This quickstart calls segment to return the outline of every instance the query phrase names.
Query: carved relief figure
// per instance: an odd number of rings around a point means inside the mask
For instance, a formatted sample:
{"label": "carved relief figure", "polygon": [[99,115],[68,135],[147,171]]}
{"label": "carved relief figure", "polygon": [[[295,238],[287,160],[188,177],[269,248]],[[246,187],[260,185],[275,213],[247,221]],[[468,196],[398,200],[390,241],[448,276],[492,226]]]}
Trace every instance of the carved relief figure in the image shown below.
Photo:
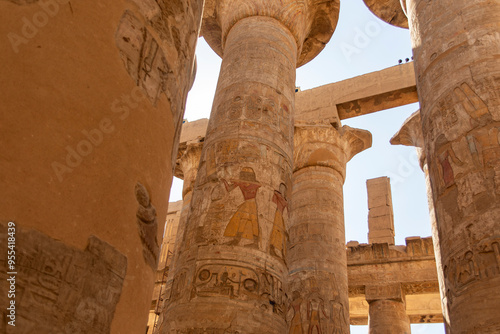
{"label": "carved relief figure", "polygon": [[277,206],[274,219],[273,226],[270,239],[270,253],[283,259],[285,259],[286,253],[286,246],[285,239],[286,235],[284,222],[283,213],[285,209],[288,205],[287,199],[285,198],[286,192],[286,188],[285,184],[281,183],[279,191],[275,191],[272,200]]}
{"label": "carved relief figure", "polygon": [[331,320],[333,324],[333,329],[332,334],[346,334],[346,331],[344,330],[347,326],[348,320],[347,322],[346,314],[344,311],[344,307],[342,303],[334,301],[330,301],[331,303]]}
{"label": "carved relief figure", "polygon": [[442,185],[444,185],[444,188],[448,188],[455,183],[455,177],[452,165],[452,163],[460,166],[464,163],[459,159],[457,157],[452,147],[451,143],[445,143],[446,139],[443,134],[439,136],[436,142],[436,155],[438,166],[439,173],[441,177]]}
{"label": "carved relief figure", "polygon": [[323,300],[314,298],[312,298],[308,303],[307,310],[307,314],[309,319],[309,323],[308,334],[322,334],[323,332],[321,326],[321,313],[324,317],[328,317],[325,311],[324,304]]}
{"label": "carved relief figure", "polygon": [[159,246],[157,238],[157,228],[158,226],[156,218],[156,208],[151,204],[149,194],[145,187],[140,183],[138,182],[135,187],[135,194],[137,201],[139,204],[136,215],[140,238],[143,245],[143,255],[146,262],[154,271],[156,268],[159,250]]}
{"label": "carved relief figure", "polygon": [[261,187],[257,181],[253,169],[249,167],[243,167],[240,172],[239,181],[234,181],[230,184],[224,179],[222,179],[228,193],[237,187],[239,187],[245,200],[238,208],[236,212],[230,220],[224,232],[224,236],[236,238],[231,244],[238,244],[242,238],[246,239],[253,240],[253,245],[257,248],[259,240],[259,232],[258,217],[256,199],[257,190]]}
{"label": "carved relief figure", "polygon": [[293,311],[293,318],[291,319],[290,326],[289,334],[303,334],[303,331],[301,315],[301,307],[303,300],[300,295],[301,294],[297,291],[293,291],[293,299],[291,303],[290,307]]}

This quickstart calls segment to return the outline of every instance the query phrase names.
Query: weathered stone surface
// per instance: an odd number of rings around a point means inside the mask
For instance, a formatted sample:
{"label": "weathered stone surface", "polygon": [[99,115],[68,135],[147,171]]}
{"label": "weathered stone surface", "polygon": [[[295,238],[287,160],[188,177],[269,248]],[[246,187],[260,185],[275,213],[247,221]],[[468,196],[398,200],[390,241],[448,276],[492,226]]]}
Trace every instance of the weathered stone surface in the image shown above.
{"label": "weathered stone surface", "polygon": [[349,305],[347,283],[347,264],[345,248],[345,238],[343,212],[343,192],[342,187],[344,182],[347,162],[356,154],[371,146],[371,134],[367,131],[352,128],[345,126],[338,130],[329,124],[296,125],[294,139],[294,168],[292,197],[291,220],[288,231],[289,243],[287,259],[289,271],[288,280],[288,293],[291,297],[287,317],[290,334],[303,334],[305,329],[308,333],[349,333]]}
{"label": "weathered stone surface", "polygon": [[428,169],[428,164],[426,155],[424,149],[424,140],[421,125],[420,109],[409,117],[404,123],[401,128],[390,140],[391,144],[398,145],[415,146],[419,157],[420,165],[425,175],[428,202],[429,206],[429,212],[434,250],[436,261],[438,280],[440,289],[441,303],[445,326],[449,333],[449,315],[442,263],[441,258],[441,253],[438,230],[433,200],[432,191]]}
{"label": "weathered stone surface", "polygon": [[500,331],[500,320],[495,311],[500,308],[498,293],[500,278],[500,238],[497,232],[500,228],[500,64],[498,60],[500,53],[500,39],[498,35],[500,3],[488,1],[442,1],[406,0],[413,48],[418,89],[421,100],[422,127],[437,224],[449,314],[449,324],[452,333],[464,333],[477,331],[491,333]]}
{"label": "weathered stone surface", "polygon": [[351,118],[411,103],[418,102],[413,63],[407,63],[341,81],[298,92],[296,96],[296,121],[313,122],[320,120],[326,120],[340,128],[340,120]]}
{"label": "weathered stone surface", "polygon": [[222,56],[228,34],[236,22],[246,17],[259,16],[268,17],[278,20],[293,36],[297,45],[296,55],[297,67],[304,65],[321,52],[326,44],[330,39],[335,29],[338,19],[340,4],[338,0],[317,1],[309,0],[302,1],[286,0],[279,1],[259,0],[247,0],[243,2],[236,0],[206,0],[201,33],[215,52]]}
{"label": "weathered stone surface", "polygon": [[406,0],[364,0],[364,2],[369,9],[378,17],[384,21],[392,25],[403,28],[408,28],[408,19],[406,16]]}
{"label": "weathered stone surface", "polygon": [[[295,66],[298,47],[294,35],[280,22],[265,15],[238,18],[224,34],[224,55],[217,89],[188,216],[173,274],[171,294],[162,317],[160,332],[183,331],[205,328],[253,333],[281,333],[286,329],[284,284],[286,269],[284,260],[286,248],[285,226],[288,219],[288,202],[291,185],[293,119]],[[221,1],[219,14],[223,23],[246,7],[245,3]]]}
{"label": "weathered stone surface", "polygon": [[411,332],[409,317],[406,313],[405,306],[405,302],[391,299],[378,299],[369,302],[369,318],[368,325],[370,334],[410,334]]}
{"label": "weathered stone surface", "polygon": [[[10,1],[0,1],[0,36],[0,60],[3,70],[0,84],[1,120],[0,141],[4,149],[0,161],[2,179],[1,220],[15,220],[24,231],[35,229],[47,237],[61,242],[71,249],[85,249],[92,234],[127,257],[128,269],[120,296],[113,313],[99,311],[95,319],[90,310],[87,320],[98,319],[84,332],[144,333],[155,275],[144,259],[142,238],[154,249],[154,231],[138,230],[138,204],[134,191],[137,181],[144,185],[155,208],[157,221],[163,222],[167,212],[168,197],[184,109],[186,95],[192,80],[194,53],[201,20],[203,0],[152,1],[147,0],[99,2],[43,0],[20,6]],[[48,309],[41,313],[34,310],[26,318],[42,331],[58,333],[61,318],[65,309]],[[42,318],[34,317],[37,312],[54,321],[52,332]],[[105,327],[98,327],[105,321],[111,321]],[[107,293],[105,283],[101,293]],[[25,278],[35,281],[37,276]]]}
{"label": "weathered stone surface", "polygon": [[[0,286],[3,292],[0,298],[0,305],[2,309],[2,323],[6,318],[10,300],[15,300],[15,326],[7,325],[3,328],[7,334],[14,333],[24,334],[33,333],[47,334],[51,333],[109,333],[116,307],[121,295],[127,269],[127,258],[121,253],[105,242],[94,236],[89,237],[88,244],[84,251],[74,248],[34,230],[18,227],[15,232],[15,260],[15,296],[11,299],[7,298],[8,284],[7,278],[12,277],[4,256],[0,260]],[[0,233],[0,250],[7,255],[7,233]],[[0,223],[1,231],[7,231],[7,224]]]}
{"label": "weathered stone surface", "polygon": [[367,180],[368,202],[369,213],[368,218],[369,231],[368,236],[369,243],[383,243],[387,242],[390,246],[395,244],[394,238],[395,234],[394,229],[394,219],[392,207],[392,198],[390,186],[390,179],[386,177]]}

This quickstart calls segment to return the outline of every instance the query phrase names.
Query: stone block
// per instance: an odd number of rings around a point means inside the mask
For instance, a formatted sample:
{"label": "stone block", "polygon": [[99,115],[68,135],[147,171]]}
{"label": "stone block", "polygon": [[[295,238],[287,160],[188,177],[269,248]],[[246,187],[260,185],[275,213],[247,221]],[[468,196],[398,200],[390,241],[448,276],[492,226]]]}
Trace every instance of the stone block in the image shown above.
{"label": "stone block", "polygon": [[369,302],[377,300],[381,300],[388,299],[399,301],[403,301],[403,295],[402,290],[400,284],[389,284],[385,285],[374,285],[365,287],[365,292],[366,300]]}

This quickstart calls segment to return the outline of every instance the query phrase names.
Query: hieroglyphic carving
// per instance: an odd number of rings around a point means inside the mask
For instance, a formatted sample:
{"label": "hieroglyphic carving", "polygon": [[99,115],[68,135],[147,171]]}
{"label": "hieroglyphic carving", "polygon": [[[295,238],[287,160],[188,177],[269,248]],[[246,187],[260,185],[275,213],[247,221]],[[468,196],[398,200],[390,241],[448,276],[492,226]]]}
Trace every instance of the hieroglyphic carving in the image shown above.
{"label": "hieroglyphic carving", "polygon": [[445,276],[447,290],[446,293],[450,306],[453,302],[454,296],[466,289],[468,285],[476,281],[500,275],[500,237],[492,237],[473,244],[469,245],[469,249],[462,253],[450,258],[446,263],[443,268]]}
{"label": "hieroglyphic carving", "polygon": [[166,80],[170,70],[165,56],[157,41],[142,22],[132,12],[127,10],[122,17],[116,35],[116,43],[120,51],[120,55],[129,74],[139,87],[143,88],[144,91],[153,105],[155,106],[160,94],[165,92],[167,88]]}
{"label": "hieroglyphic carving", "polygon": [[484,125],[488,118],[491,118],[487,105],[468,83],[464,82],[457,86],[448,94],[443,96],[436,104],[429,114],[424,117],[424,132],[430,136],[430,142],[434,141],[441,134],[446,133],[447,140],[453,140],[459,128],[463,128],[466,131],[471,130],[479,124]]}
{"label": "hieroglyphic carving", "polygon": [[285,297],[281,280],[274,275],[267,271],[259,268],[254,269],[239,265],[209,264],[200,266],[196,273],[191,294],[191,298],[217,296],[225,296],[229,298],[247,301],[257,300],[261,303],[261,307],[266,309],[271,308],[273,313],[284,317]]}
{"label": "hieroglyphic carving", "polygon": [[221,102],[217,107],[214,116],[222,125],[225,120],[241,120],[258,121],[274,130],[279,132],[288,143],[290,133],[290,103],[277,93],[272,91],[268,91],[264,94],[255,94],[239,95],[229,100]]}
{"label": "hieroglyphic carving", "polygon": [[139,204],[136,215],[140,238],[143,246],[143,256],[146,263],[154,270],[156,270],[159,251],[159,246],[157,238],[158,223],[156,217],[156,209],[151,203],[148,191],[142,184],[138,182],[135,187],[135,194],[137,201]]}
{"label": "hieroglyphic carving", "polygon": [[[8,328],[6,333],[30,334],[35,333],[45,334],[94,333],[104,334],[109,333],[116,305],[120,297],[127,269],[127,258],[110,245],[94,236],[90,236],[87,248],[83,251],[66,245],[35,230],[26,230],[18,226],[16,236],[17,265],[16,288],[16,326]],[[0,261],[0,286],[2,291],[6,291],[5,287],[7,270],[6,263],[2,257]],[[2,250],[7,244],[7,234],[0,234],[0,243]],[[6,310],[7,294],[3,294],[0,298],[1,309]],[[0,223],[1,231],[8,231],[5,225]]]}

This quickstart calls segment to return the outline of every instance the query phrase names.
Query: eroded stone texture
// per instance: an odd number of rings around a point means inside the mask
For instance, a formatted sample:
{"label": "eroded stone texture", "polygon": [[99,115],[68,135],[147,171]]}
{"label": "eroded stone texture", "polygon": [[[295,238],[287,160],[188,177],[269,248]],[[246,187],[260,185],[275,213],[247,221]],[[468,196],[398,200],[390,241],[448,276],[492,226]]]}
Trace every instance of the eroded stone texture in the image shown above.
{"label": "eroded stone texture", "polygon": [[[286,300],[284,285],[287,270],[285,262],[286,236],[291,188],[293,120],[295,89],[295,69],[301,54],[313,57],[322,47],[311,53],[305,50],[315,44],[315,39],[305,42],[306,38],[321,33],[321,39],[329,39],[334,28],[338,14],[338,1],[329,1],[320,3],[281,1],[237,1],[221,0],[207,3],[203,34],[210,44],[223,55],[220,75],[187,222],[179,257],[175,267],[170,299],[163,315],[161,333],[210,330],[218,332],[233,331],[244,333],[282,333],[286,330],[285,315]],[[321,27],[314,31],[313,17],[321,17]]]}
{"label": "eroded stone texture", "polygon": [[387,242],[390,245],[394,245],[395,241],[394,240],[394,219],[392,205],[392,198],[390,184],[390,180],[387,176],[379,178],[367,180],[368,202],[369,213],[368,216],[368,222],[369,228],[368,239],[369,243],[383,243]]}
{"label": "eroded stone texture", "polygon": [[418,89],[421,105],[422,128],[435,208],[450,320],[451,333],[467,333],[474,332],[491,333],[500,331],[500,319],[496,311],[500,308],[498,293],[500,282],[500,198],[500,66],[498,60],[500,50],[499,25],[500,3],[496,1],[445,0],[441,1],[406,0],[413,48]]}
{"label": "eroded stone texture", "polygon": [[366,287],[366,297],[369,304],[369,316],[368,325],[370,334],[410,334],[411,332],[409,317],[407,316],[405,308],[404,296],[402,293],[400,285],[396,284],[394,285],[388,285],[372,286]]}
{"label": "eroded stone texture", "polygon": [[287,260],[289,269],[289,280],[288,292],[290,300],[287,312],[287,318],[289,325],[289,333],[297,334],[308,333],[349,333],[349,305],[347,283],[347,264],[345,248],[345,235],[343,213],[343,187],[347,162],[356,154],[371,146],[371,134],[367,131],[352,128],[345,126],[338,130],[328,124],[296,125],[294,139],[294,161],[292,218],[288,229],[289,241]]}
{"label": "eroded stone texture", "polygon": [[392,145],[397,145],[414,146],[416,149],[419,157],[420,165],[425,175],[429,212],[434,250],[436,261],[438,280],[440,289],[441,305],[443,311],[444,323],[449,333],[449,316],[443,270],[441,258],[441,254],[438,230],[434,206],[432,194],[432,189],[429,175],[427,158],[424,149],[424,140],[422,132],[420,110],[418,110],[409,117],[404,123],[399,131],[392,137],[390,141]]}
{"label": "eroded stone texture", "polygon": [[[4,293],[0,296],[3,322],[6,318],[6,310],[10,300],[15,300],[16,316],[15,327],[9,325],[4,328],[6,333],[26,334],[37,333],[43,334],[96,333],[109,333],[116,306],[120,298],[127,269],[127,258],[107,243],[94,236],[90,237],[86,249],[82,251],[51,238],[35,230],[21,228],[17,225],[16,230],[15,298],[7,299],[9,271],[5,257],[0,258],[0,285]],[[7,233],[0,233],[1,251],[7,255]],[[7,224],[0,223],[1,231],[7,231]]]}
{"label": "eroded stone texture", "polygon": [[367,7],[378,17],[388,23],[395,26],[403,28],[408,28],[408,20],[406,16],[405,0],[364,0]]}
{"label": "eroded stone texture", "polygon": [[[102,2],[46,0],[34,1],[0,1],[0,23],[0,62],[3,67],[0,94],[2,119],[0,141],[7,149],[3,150],[0,167],[3,183],[0,204],[0,220],[16,220],[22,229],[34,229],[75,249],[85,249],[90,235],[95,235],[127,257],[128,268],[121,295],[114,313],[98,312],[98,317],[112,317],[107,333],[144,333],[155,276],[143,256],[144,241],[155,254],[154,231],[138,230],[138,203],[134,193],[135,184],[139,181],[145,186],[156,210],[156,221],[163,222],[167,213],[168,193],[172,179],[186,95],[193,77],[194,50],[199,30],[203,0],[121,0]],[[30,321],[40,322],[40,331],[57,333],[60,319],[54,320],[54,331],[40,318],[29,316]],[[52,319],[65,312],[58,309],[46,310],[46,319]],[[150,210],[141,222],[145,227],[153,223]],[[37,275],[25,279],[36,280]],[[31,3],[19,6],[14,3]]]}

